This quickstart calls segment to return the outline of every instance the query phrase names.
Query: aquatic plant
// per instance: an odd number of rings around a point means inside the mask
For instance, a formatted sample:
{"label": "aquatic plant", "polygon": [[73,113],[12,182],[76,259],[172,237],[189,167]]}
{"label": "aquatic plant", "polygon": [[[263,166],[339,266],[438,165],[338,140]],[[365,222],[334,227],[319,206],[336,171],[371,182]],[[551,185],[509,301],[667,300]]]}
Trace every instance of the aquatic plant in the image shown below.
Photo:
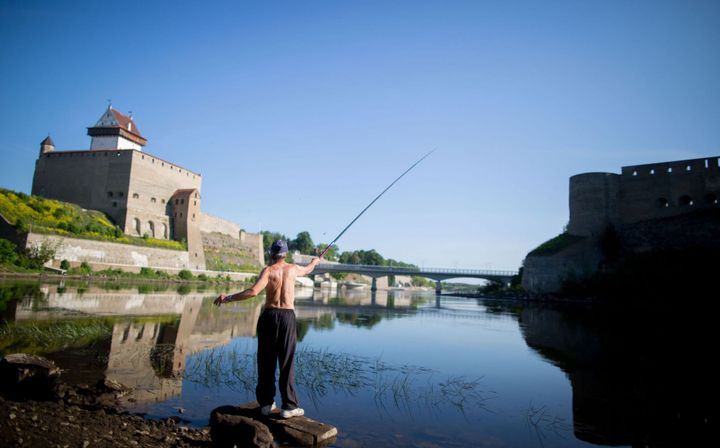
{"label": "aquatic plant", "polygon": [[525,421],[529,431],[536,437],[541,447],[545,447],[545,441],[548,437],[551,434],[564,439],[564,434],[570,431],[571,427],[565,419],[552,415],[545,405],[536,408],[531,402],[525,414]]}
{"label": "aquatic plant", "polygon": [[[418,408],[438,410],[450,407],[462,413],[468,406],[488,410],[487,403],[497,395],[493,392],[482,389],[482,378],[468,379],[461,376],[444,376],[430,369],[418,366],[389,364],[378,358],[369,358],[346,353],[336,353],[326,350],[303,347],[296,352],[296,383],[317,407],[329,392],[347,394],[353,396],[363,393],[371,393],[378,409],[389,413],[389,408],[409,414]],[[250,394],[254,393],[256,381],[256,350],[248,346],[237,346],[230,348],[216,348],[194,355],[183,374],[185,380],[210,388],[225,387]]]}

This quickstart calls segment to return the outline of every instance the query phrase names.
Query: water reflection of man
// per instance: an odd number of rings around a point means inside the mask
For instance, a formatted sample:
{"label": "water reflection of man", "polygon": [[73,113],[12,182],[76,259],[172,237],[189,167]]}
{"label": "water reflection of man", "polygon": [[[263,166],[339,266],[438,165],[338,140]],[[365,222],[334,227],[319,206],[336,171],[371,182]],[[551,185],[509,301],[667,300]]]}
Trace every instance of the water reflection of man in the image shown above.
{"label": "water reflection of man", "polygon": [[266,301],[257,325],[258,347],[257,353],[258,379],[256,390],[256,396],[263,415],[269,415],[276,407],[274,400],[275,392],[275,372],[278,361],[280,369],[279,385],[282,401],[281,417],[286,418],[304,415],[304,410],[298,406],[294,377],[294,358],[297,341],[296,322],[294,310],[294,290],[296,277],[310,274],[321,259],[315,257],[306,267],[284,262],[288,249],[287,243],[281,239],[272,243],[270,254],[272,264],[264,268],[255,284],[250,288],[239,293],[219,296],[213,303],[219,306],[224,303],[248,299],[258,295],[264,288],[266,292]]}

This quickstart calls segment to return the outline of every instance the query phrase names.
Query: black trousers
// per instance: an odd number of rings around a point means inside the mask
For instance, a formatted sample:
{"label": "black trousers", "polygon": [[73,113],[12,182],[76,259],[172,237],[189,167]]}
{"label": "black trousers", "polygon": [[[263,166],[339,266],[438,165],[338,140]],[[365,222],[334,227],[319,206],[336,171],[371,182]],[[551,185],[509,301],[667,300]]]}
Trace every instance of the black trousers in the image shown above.
{"label": "black trousers", "polygon": [[297,340],[296,320],[294,310],[269,308],[263,311],[258,321],[257,328],[258,345],[257,356],[258,380],[256,391],[257,400],[260,406],[265,406],[273,403],[275,394],[275,373],[278,362],[280,367],[279,385],[282,401],[282,409],[291,409],[298,407],[298,403],[295,385],[294,362]]}

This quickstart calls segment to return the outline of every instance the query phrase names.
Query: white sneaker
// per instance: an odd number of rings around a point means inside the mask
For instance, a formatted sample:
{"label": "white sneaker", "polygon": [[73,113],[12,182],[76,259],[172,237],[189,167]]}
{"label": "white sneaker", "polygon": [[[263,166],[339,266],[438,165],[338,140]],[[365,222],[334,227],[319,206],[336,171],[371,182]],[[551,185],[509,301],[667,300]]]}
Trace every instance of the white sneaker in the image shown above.
{"label": "white sneaker", "polygon": [[260,411],[262,415],[266,416],[271,414],[273,410],[277,409],[275,402],[274,402],[270,405],[268,405],[261,407]]}
{"label": "white sneaker", "polygon": [[289,418],[293,417],[302,416],[304,415],[304,411],[303,409],[298,407],[291,410],[289,410],[283,409],[280,414],[282,418],[286,419]]}

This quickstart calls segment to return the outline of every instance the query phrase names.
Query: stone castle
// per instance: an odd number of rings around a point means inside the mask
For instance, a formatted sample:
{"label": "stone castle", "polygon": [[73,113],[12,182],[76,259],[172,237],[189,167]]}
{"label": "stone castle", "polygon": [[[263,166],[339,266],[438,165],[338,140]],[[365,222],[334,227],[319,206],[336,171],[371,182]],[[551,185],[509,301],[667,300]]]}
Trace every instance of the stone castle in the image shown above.
{"label": "stone castle", "polygon": [[202,212],[200,207],[202,175],[144,151],[147,141],[131,117],[108,106],[98,121],[86,131],[91,138],[90,148],[86,150],[70,150],[58,151],[49,136],[41,142],[39,156],[36,162],[31,194],[77,204],[84,208],[101,211],[108,215],[125,234],[163,239],[185,240],[188,247],[188,268],[204,270],[206,266],[206,249],[210,246],[233,246],[257,264],[263,264],[262,235],[243,232],[238,224]]}
{"label": "stone castle", "polygon": [[541,293],[557,291],[563,279],[569,276],[582,277],[598,271],[604,260],[599,241],[610,227],[619,232],[624,247],[635,253],[660,248],[677,248],[720,244],[720,234],[715,224],[703,219],[692,219],[700,213],[716,213],[712,210],[720,210],[718,203],[720,196],[720,157],[714,157],[621,167],[621,173],[583,173],[571,177],[569,183],[569,218],[567,234],[574,237],[576,242],[557,253],[546,255],[529,254],[524,263],[523,285],[528,291]]}

